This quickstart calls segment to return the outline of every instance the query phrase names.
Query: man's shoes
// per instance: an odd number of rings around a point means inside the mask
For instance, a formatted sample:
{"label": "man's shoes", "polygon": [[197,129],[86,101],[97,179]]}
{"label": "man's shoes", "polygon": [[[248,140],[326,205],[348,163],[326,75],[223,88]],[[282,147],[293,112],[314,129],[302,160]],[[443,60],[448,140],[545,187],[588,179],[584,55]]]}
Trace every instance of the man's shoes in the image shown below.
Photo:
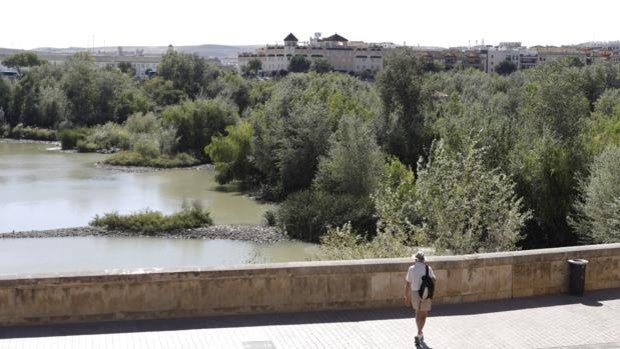
{"label": "man's shoes", "polygon": [[419,345],[421,341],[421,339],[420,335],[416,335],[414,338],[414,341],[416,345]]}

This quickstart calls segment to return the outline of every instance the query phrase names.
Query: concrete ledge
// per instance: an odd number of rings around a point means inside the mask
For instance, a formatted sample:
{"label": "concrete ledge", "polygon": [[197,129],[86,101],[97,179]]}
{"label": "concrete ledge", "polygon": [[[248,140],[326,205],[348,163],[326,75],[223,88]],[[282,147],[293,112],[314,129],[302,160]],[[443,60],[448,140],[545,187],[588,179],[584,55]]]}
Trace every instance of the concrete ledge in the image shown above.
{"label": "concrete ledge", "polygon": [[[222,268],[113,270],[78,274],[66,273],[39,275],[20,275],[0,277],[0,325],[139,319],[257,313],[325,310],[330,309],[367,308],[402,305],[404,275],[412,260],[406,259],[305,262],[256,265]],[[459,303],[568,292],[569,271],[567,259],[582,258],[589,260],[586,276],[586,290],[620,287],[620,244],[609,244],[551,249],[470,255],[429,257],[428,262],[434,269],[438,279],[434,302],[439,303]]]}

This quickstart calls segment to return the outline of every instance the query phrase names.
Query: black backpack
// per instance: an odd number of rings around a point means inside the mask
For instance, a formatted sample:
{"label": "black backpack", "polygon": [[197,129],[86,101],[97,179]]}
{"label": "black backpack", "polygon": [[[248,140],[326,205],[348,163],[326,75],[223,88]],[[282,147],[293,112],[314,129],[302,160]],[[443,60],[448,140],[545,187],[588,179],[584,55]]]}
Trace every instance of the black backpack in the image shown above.
{"label": "black backpack", "polygon": [[[429,276],[429,267],[430,266],[426,265],[426,275],[422,276],[422,281],[421,286],[418,292],[421,299],[432,299],[434,291],[434,283],[433,279]],[[427,295],[425,298],[424,295],[425,291],[427,291]]]}

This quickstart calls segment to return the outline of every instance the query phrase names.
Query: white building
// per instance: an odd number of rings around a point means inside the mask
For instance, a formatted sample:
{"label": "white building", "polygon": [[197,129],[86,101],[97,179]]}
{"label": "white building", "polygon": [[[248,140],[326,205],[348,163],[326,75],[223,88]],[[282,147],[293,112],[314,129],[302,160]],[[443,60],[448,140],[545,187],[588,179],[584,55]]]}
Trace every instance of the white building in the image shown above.
{"label": "white building", "polygon": [[358,41],[352,42],[337,34],[331,36],[327,38],[321,38],[320,33],[316,33],[308,42],[300,44],[299,40],[291,33],[284,40],[284,45],[265,46],[252,53],[242,53],[238,55],[238,67],[241,68],[254,58],[262,62],[262,71],[269,73],[288,70],[289,62],[293,56],[302,56],[311,61],[324,58],[336,71],[360,73],[367,71],[379,71],[383,66],[383,54],[385,50],[382,45],[366,43]]}

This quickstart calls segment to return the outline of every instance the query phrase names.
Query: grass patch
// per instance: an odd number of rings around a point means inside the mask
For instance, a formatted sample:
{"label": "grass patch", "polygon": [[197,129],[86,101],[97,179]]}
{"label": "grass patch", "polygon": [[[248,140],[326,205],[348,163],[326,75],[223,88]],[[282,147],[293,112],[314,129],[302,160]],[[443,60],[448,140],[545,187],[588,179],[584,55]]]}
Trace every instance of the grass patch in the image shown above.
{"label": "grass patch", "polygon": [[143,156],[141,153],[133,151],[124,151],[114,154],[103,162],[106,164],[116,166],[138,166],[162,168],[187,167],[197,165],[202,162],[186,153],[179,153],[174,156],[164,155],[160,155],[156,157],[151,157]]}
{"label": "grass patch", "polygon": [[204,209],[198,201],[195,201],[191,204],[184,203],[181,211],[169,215],[165,215],[160,212],[147,209],[143,211],[127,215],[120,215],[116,212],[106,213],[102,216],[96,215],[89,224],[96,227],[104,227],[111,230],[125,231],[148,234],[152,234],[156,232],[168,232],[181,229],[195,228],[212,225],[213,223],[208,210]]}

